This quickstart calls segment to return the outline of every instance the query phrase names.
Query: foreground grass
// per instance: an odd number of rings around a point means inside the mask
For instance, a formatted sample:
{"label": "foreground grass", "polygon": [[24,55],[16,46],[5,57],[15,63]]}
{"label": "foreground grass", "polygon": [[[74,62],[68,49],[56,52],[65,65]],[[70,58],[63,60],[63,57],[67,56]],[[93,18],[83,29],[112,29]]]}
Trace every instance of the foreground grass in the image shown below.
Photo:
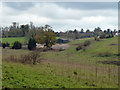
{"label": "foreground grass", "polygon": [[[91,87],[86,85],[85,86],[85,82],[81,82],[81,84],[79,83],[78,85],[77,80],[73,79],[76,77],[70,78],[66,76],[68,75],[57,76],[55,72],[57,72],[49,65],[41,64],[39,67],[41,68],[38,68],[38,66],[34,66],[24,65],[21,64],[4,62],[3,69],[3,89],[4,87],[13,88],[60,88],[77,87]],[[6,64],[8,65],[5,65]],[[53,72],[55,73],[52,73]]]}
{"label": "foreground grass", "polygon": [[112,82],[114,81],[110,82],[108,77],[105,77],[100,74],[99,75],[97,79],[99,80],[96,80],[95,74],[89,71],[86,71],[86,73],[82,70],[76,70],[75,68],[71,68],[71,69],[65,66],[63,67],[62,68],[59,64],[58,66],[49,64],[41,64],[33,66],[34,65],[24,65],[19,63],[15,63],[5,62],[3,64],[3,75],[2,84],[3,88],[93,88],[91,87],[98,88],[105,88],[103,87],[112,88],[117,88],[117,86],[116,81]]}

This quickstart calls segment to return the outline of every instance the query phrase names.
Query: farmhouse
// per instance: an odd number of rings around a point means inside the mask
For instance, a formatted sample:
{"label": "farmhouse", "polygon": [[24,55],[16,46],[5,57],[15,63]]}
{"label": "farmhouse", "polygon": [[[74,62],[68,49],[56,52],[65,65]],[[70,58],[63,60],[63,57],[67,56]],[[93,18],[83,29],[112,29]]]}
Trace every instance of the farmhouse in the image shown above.
{"label": "farmhouse", "polygon": [[57,42],[58,43],[60,44],[69,42],[69,40],[65,39],[58,39]]}

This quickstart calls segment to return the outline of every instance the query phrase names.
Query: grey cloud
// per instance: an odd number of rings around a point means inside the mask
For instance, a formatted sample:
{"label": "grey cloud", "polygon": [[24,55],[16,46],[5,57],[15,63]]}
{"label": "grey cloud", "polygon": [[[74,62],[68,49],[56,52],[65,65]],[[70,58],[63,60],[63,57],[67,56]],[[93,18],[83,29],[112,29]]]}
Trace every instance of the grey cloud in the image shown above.
{"label": "grey cloud", "polygon": [[[65,8],[69,9],[68,8],[74,9],[78,9],[81,10],[79,9],[85,10],[89,10],[104,9],[117,9],[118,7],[118,3],[116,2],[57,2],[57,3],[53,3],[55,4],[61,7]],[[35,2],[5,2],[7,3],[3,3],[5,4],[9,7],[20,10],[26,10],[31,8],[37,3]],[[42,4],[49,4],[47,5],[52,4],[54,4],[52,3],[45,3],[37,2],[41,4],[42,7]]]}
{"label": "grey cloud", "polygon": [[64,2],[58,2],[60,3],[55,3],[58,5],[65,8],[79,9],[90,10],[103,9],[117,9],[118,7],[118,3],[116,2],[66,2],[62,3]]}
{"label": "grey cloud", "polygon": [[4,2],[6,3],[2,3],[9,7],[14,9],[21,10],[25,10],[29,9],[35,5],[35,3],[29,2]]}
{"label": "grey cloud", "polygon": [[[25,23],[29,23],[29,21],[31,21],[35,24],[33,25],[40,25],[49,24],[56,30],[64,30],[78,28],[96,28],[94,27],[99,26],[102,28],[107,28],[112,26],[112,24],[115,28],[117,20],[117,19],[114,18],[117,17],[118,13],[117,15],[118,12],[116,6],[117,8],[117,3],[92,3],[94,2],[86,3],[49,3],[15,3],[10,2],[12,3],[5,3],[3,6],[3,20],[4,18],[3,22],[4,26],[9,25],[11,22],[16,21],[20,23],[20,24]],[[97,23],[95,22],[100,21]],[[101,18],[98,17],[100,16]]]}

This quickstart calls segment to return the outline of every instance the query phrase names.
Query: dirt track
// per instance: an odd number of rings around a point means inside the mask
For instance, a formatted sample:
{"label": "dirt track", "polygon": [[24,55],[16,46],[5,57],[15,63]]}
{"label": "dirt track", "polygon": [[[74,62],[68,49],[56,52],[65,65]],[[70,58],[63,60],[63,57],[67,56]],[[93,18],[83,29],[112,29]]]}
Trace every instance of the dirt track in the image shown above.
{"label": "dirt track", "polygon": [[66,49],[70,48],[70,45],[68,44],[55,44],[57,45],[53,45],[52,48],[55,49]]}

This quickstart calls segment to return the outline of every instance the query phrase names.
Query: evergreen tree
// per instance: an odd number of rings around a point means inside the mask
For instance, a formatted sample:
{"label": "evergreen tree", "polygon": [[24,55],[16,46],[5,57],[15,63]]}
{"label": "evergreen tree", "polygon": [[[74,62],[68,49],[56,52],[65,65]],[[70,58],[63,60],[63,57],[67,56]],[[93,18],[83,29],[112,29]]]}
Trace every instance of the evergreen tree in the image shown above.
{"label": "evergreen tree", "polygon": [[28,48],[29,50],[33,50],[36,46],[36,42],[34,38],[30,38],[28,44]]}
{"label": "evergreen tree", "polygon": [[13,45],[12,49],[21,49],[22,48],[22,44],[18,41],[15,41]]}
{"label": "evergreen tree", "polygon": [[2,47],[5,48],[6,46],[6,44],[4,43],[2,43]]}

